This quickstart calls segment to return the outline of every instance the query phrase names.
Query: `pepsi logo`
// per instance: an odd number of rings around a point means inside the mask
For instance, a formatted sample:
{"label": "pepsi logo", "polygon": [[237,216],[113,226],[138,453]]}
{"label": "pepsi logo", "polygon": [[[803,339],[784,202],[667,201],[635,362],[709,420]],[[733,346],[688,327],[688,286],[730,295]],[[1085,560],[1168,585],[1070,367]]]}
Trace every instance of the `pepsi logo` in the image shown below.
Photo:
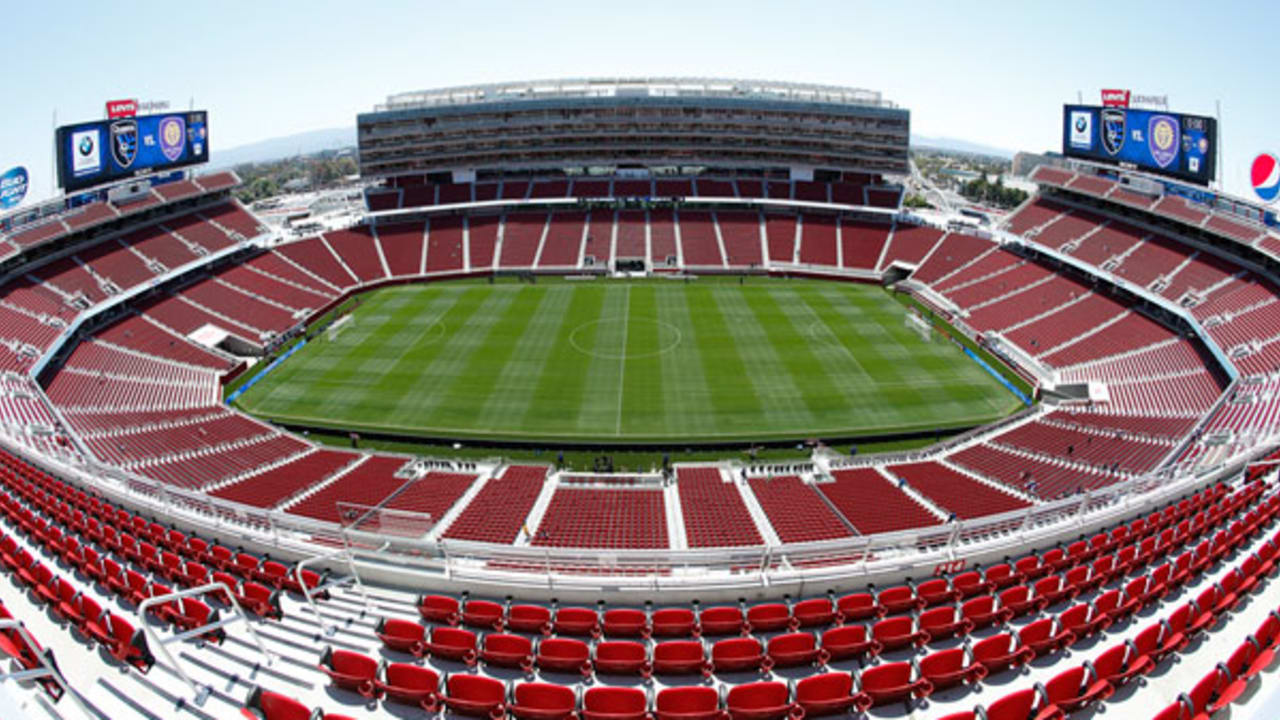
{"label": "pepsi logo", "polygon": [[1254,158],[1251,168],[1251,181],[1255,194],[1263,201],[1269,203],[1275,201],[1280,194],[1280,162],[1274,154],[1266,153],[1261,153]]}

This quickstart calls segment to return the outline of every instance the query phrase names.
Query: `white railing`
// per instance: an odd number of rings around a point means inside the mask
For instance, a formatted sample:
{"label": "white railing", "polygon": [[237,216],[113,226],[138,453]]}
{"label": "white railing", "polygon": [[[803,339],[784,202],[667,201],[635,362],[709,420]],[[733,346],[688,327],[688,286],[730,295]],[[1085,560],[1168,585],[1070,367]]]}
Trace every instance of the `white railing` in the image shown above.
{"label": "white railing", "polygon": [[[175,659],[168,649],[167,645],[203,636],[222,627],[243,620],[266,665],[272,664],[273,659],[249,618],[242,608],[232,588],[221,582],[212,582],[207,584],[146,599],[138,607],[136,611],[150,646],[159,651],[165,659],[167,664],[192,691],[194,703],[200,707],[213,689],[209,686],[195,682]],[[215,620],[202,626],[178,633],[168,638],[160,638],[156,629],[147,620],[147,613],[152,607],[206,594],[221,595],[222,600],[229,603],[235,615],[228,618]]]}
{"label": "white railing", "polygon": [[72,481],[97,488],[114,499],[215,537],[229,537],[270,550],[275,557],[314,558],[316,542],[329,542],[349,550],[348,569],[421,587],[426,576],[449,582],[498,583],[516,587],[609,589],[621,586],[661,589],[716,587],[760,588],[798,581],[864,580],[887,573],[930,574],[935,566],[961,558],[1013,554],[1149,511],[1169,500],[1239,471],[1249,459],[1264,454],[1263,448],[1208,471],[1176,477],[1144,476],[1078,495],[998,515],[897,532],[817,542],[735,548],[616,550],[530,547],[450,540],[440,541],[367,532],[285,513],[250,507],[152,481],[102,472],[101,468],[66,466],[23,447],[14,450],[30,461]]}
{"label": "white railing", "polygon": [[0,674],[0,678],[20,682],[49,678],[62,692],[54,702],[62,696],[70,696],[86,718],[94,717],[89,711],[83,699],[66,681],[64,677],[51,659],[48,652],[38,653],[33,651],[40,646],[21,622],[15,619],[0,620],[0,631],[13,631],[18,633],[28,649],[32,649],[34,657],[38,660],[38,666],[31,668],[26,668]]}

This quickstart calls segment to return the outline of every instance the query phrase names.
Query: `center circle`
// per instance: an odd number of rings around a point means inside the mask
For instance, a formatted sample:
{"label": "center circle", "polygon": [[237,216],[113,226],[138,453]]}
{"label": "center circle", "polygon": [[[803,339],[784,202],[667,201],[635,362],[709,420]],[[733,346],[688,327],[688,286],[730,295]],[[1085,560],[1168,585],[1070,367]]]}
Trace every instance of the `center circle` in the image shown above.
{"label": "center circle", "polygon": [[[569,343],[578,352],[593,357],[610,360],[620,360],[637,359],[658,356],[674,350],[682,341],[682,332],[674,325],[657,319],[616,317],[618,318],[603,318],[586,322],[574,328],[569,337]],[[597,347],[596,340],[601,325],[619,326],[618,335],[620,340],[625,343],[634,330],[656,327],[658,341],[654,347],[636,352],[628,353],[625,348],[605,348]]]}

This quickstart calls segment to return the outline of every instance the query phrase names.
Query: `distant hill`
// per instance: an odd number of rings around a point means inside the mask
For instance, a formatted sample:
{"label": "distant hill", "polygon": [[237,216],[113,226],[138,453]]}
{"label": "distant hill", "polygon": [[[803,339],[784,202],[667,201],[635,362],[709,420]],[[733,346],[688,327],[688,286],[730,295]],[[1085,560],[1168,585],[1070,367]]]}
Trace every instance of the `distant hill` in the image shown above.
{"label": "distant hill", "polygon": [[305,132],[282,137],[273,138],[220,151],[215,144],[211,151],[209,167],[213,169],[232,167],[236,165],[276,160],[301,154],[305,155],[322,151],[356,146],[356,135],[355,126],[341,128],[332,128]]}
{"label": "distant hill", "polygon": [[912,135],[910,139],[912,147],[927,148],[972,154],[985,155],[1009,159],[1014,156],[1015,151],[1003,148],[999,148],[954,138],[940,138]]}
{"label": "distant hill", "polygon": [[[213,169],[230,167],[245,163],[270,161],[297,155],[356,146],[356,131],[353,127],[323,129],[274,138],[224,150],[220,150],[214,146],[209,167]],[[911,135],[911,146],[939,149],[965,153],[979,154],[1012,159],[1014,150],[989,146],[960,139]]]}

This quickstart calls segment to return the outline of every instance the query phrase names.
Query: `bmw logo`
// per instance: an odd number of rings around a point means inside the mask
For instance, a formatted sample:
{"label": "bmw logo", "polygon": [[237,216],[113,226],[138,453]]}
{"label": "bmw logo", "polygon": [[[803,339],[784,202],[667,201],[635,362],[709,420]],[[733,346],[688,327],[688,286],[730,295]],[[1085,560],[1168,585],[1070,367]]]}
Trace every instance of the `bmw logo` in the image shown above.
{"label": "bmw logo", "polygon": [[79,153],[84,156],[88,156],[93,152],[94,144],[91,137],[85,136],[87,137],[82,138],[79,144],[78,149]]}
{"label": "bmw logo", "polygon": [[1075,127],[1078,132],[1083,132],[1086,128],[1086,122],[1084,117],[1078,117],[1075,122]]}

